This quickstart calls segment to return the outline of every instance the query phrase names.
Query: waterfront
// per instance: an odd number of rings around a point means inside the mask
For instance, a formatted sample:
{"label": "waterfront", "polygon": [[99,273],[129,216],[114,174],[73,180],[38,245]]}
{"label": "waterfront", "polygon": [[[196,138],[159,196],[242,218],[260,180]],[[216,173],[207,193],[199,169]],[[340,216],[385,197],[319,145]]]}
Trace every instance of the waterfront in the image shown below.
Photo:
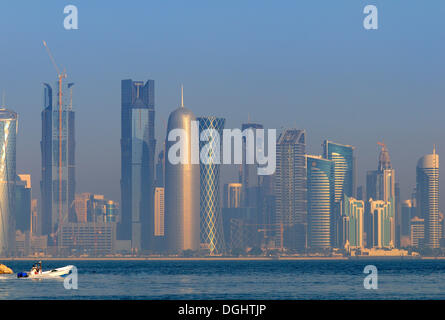
{"label": "waterfront", "polygon": [[[104,261],[100,260],[80,261],[43,261],[46,269],[72,264],[78,268],[78,290],[66,290],[63,285],[63,280],[44,280],[18,279],[13,275],[0,275],[0,299],[445,299],[445,260],[365,259],[367,260],[268,260],[243,260],[221,261],[216,260],[196,261],[192,260],[160,261]],[[372,264],[378,268],[378,290],[367,290],[363,288],[364,266]],[[28,269],[34,261],[20,261],[14,260],[7,263],[16,273]]]}

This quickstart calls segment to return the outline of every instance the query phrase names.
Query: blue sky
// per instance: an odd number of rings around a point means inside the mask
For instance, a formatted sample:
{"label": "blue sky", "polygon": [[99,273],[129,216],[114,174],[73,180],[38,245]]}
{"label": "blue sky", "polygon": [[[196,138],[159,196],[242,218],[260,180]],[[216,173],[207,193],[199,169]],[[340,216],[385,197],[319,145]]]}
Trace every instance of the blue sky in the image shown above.
{"label": "blue sky", "polygon": [[[46,39],[59,66],[65,68],[71,81],[75,82],[74,107],[76,111],[77,167],[77,192],[97,192],[119,201],[120,157],[120,80],[130,78],[137,80],[155,79],[156,83],[156,129],[159,146],[165,135],[164,125],[169,113],[180,104],[180,84],[184,83],[185,103],[197,116],[216,115],[227,118],[226,127],[239,127],[249,117],[269,128],[296,127],[308,130],[308,153],[321,154],[321,142],[326,139],[357,146],[359,183],[364,183],[366,171],[377,168],[378,141],[385,139],[405,199],[415,184],[415,166],[421,155],[431,152],[434,142],[442,155],[445,84],[445,41],[445,3],[441,1],[361,1],[355,0],[329,1],[313,0],[291,1],[203,1],[75,1],[67,0],[39,1],[17,1],[0,2],[0,90],[6,91],[6,105],[19,113],[18,172],[31,172],[35,198],[39,196],[42,83],[56,81],[56,73],[41,42]],[[63,7],[69,4],[77,5],[79,12],[79,30],[66,31],[63,27]],[[368,31],[363,28],[363,9],[368,4],[375,4],[379,11],[379,30]]]}

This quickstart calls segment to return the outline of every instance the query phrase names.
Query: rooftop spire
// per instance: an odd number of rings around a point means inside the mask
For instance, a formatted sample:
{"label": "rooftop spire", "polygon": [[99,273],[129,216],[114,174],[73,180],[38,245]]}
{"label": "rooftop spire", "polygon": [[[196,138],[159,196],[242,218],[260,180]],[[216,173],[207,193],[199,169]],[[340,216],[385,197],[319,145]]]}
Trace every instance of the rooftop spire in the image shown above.
{"label": "rooftop spire", "polygon": [[183,108],[184,107],[183,98],[183,86],[181,83],[181,107]]}
{"label": "rooftop spire", "polygon": [[433,147],[433,154],[436,154],[436,144],[434,144]]}

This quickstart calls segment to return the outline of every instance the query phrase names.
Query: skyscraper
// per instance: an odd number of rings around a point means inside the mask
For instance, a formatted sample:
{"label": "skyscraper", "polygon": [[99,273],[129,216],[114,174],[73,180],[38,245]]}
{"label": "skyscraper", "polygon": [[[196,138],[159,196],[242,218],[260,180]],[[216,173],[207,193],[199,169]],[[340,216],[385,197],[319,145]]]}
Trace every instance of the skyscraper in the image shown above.
{"label": "skyscraper", "polygon": [[15,249],[15,223],[14,219],[15,205],[15,193],[16,171],[16,145],[17,123],[17,114],[2,107],[0,110],[0,255],[11,255]]}
{"label": "skyscraper", "polygon": [[[395,171],[392,167],[388,150],[384,142],[377,143],[381,146],[377,170],[368,171],[367,176],[367,201],[372,198],[374,200],[379,200],[391,203],[390,209],[391,209],[390,215],[393,222],[391,225],[391,233],[393,245],[400,242],[396,240],[396,226],[397,222],[396,211],[396,194]],[[372,238],[377,234],[370,229],[374,225],[371,217],[372,213],[370,207],[370,201],[367,204],[366,216],[365,218],[368,226],[366,230],[367,236],[367,240],[369,243],[368,247],[376,246],[375,244],[378,240]]]}
{"label": "skyscraper", "polygon": [[[242,150],[241,181],[243,188],[242,196],[243,198],[243,206],[248,207],[258,207],[258,198],[260,182],[260,176],[257,175],[258,164],[255,158],[253,164],[247,163],[247,155],[248,149],[247,143],[246,136],[243,136],[242,143]],[[255,141],[255,148],[261,147],[263,144],[261,141],[258,145],[257,140],[261,137],[257,137],[257,130],[263,129],[263,125],[256,123],[249,122],[242,124],[242,132],[251,131],[253,139],[250,141]]]}
{"label": "skyscraper", "polygon": [[372,197],[369,201],[371,218],[371,231],[372,247],[381,248],[394,248],[395,244],[395,229],[394,227],[395,223],[393,201],[373,200]]}
{"label": "skyscraper", "polygon": [[224,242],[222,226],[220,185],[220,180],[221,144],[220,138],[223,134],[225,119],[212,116],[200,117],[196,119],[199,121],[200,143],[200,153],[207,152],[209,163],[200,163],[200,211],[201,229],[200,233],[201,243],[205,245],[211,255],[216,254],[221,254],[224,248]]}
{"label": "skyscraper", "polygon": [[358,249],[364,247],[363,237],[364,239],[364,210],[365,208],[363,200],[358,200],[351,197],[345,196],[343,201],[342,222],[342,244],[348,248],[353,248]]}
{"label": "skyscraper", "polygon": [[19,230],[24,233],[28,231],[29,233],[31,226],[31,201],[32,197],[31,188],[31,175],[27,174],[18,174],[15,189],[16,198],[15,205],[15,220],[16,230]]}
{"label": "skyscraper", "polygon": [[153,250],[154,224],[154,188],[154,157],[156,143],[154,133],[155,109],[154,80],[149,80],[145,82],[128,80],[122,80],[121,87],[122,101],[121,118],[121,209],[122,217],[118,232],[118,238],[124,240],[131,240],[132,251],[137,253],[143,250]]}
{"label": "skyscraper", "polygon": [[438,248],[440,244],[439,233],[440,235],[439,212],[439,155],[436,153],[435,146],[432,154],[428,154],[419,159],[417,166],[417,205],[421,219],[424,218],[425,228],[425,244],[431,248]]}
{"label": "skyscraper", "polygon": [[333,161],[317,156],[313,156],[307,155],[307,190],[308,242],[308,246],[312,248],[331,248],[331,221],[332,199],[331,193],[333,192]]}
{"label": "skyscraper", "polygon": [[[277,243],[283,241],[285,247],[293,249],[303,249],[306,247],[307,231],[307,195],[306,148],[306,134],[305,130],[293,129],[287,129],[282,133],[278,139],[276,154],[277,157],[275,177],[276,215],[276,223],[281,225],[284,232],[277,231]],[[284,236],[284,240],[280,238]]]}
{"label": "skyscraper", "polygon": [[341,205],[344,195],[350,197],[354,197],[355,187],[355,168],[354,147],[349,145],[344,145],[325,140],[323,144],[324,154],[324,158],[334,161],[333,177],[334,181],[333,204],[333,208],[331,218],[331,240],[333,246],[340,246],[339,239],[339,227],[341,211]]}
{"label": "skyscraper", "polygon": [[156,187],[155,190],[155,195],[154,200],[155,198],[154,219],[155,226],[154,231],[154,235],[157,237],[163,237],[164,235],[164,223],[165,211],[164,192],[164,188],[162,187]]}
{"label": "skyscraper", "polygon": [[[193,150],[192,145],[193,134],[198,137],[199,127],[194,125],[196,119],[192,112],[183,106],[183,99],[181,99],[181,106],[171,113],[168,120],[166,144],[165,179],[165,234],[168,250],[171,252],[180,252],[186,250],[198,250],[200,246],[200,177],[199,164],[192,163],[192,158],[200,154],[192,155],[193,152],[199,152],[199,150]],[[184,163],[172,163],[169,158],[170,148],[178,142],[168,140],[169,133],[175,129],[182,129],[184,134],[182,143],[183,149],[179,151],[183,152]]]}
{"label": "skyscraper", "polygon": [[44,84],[44,108],[42,112],[42,139],[41,143],[42,165],[41,195],[42,215],[42,234],[55,236],[52,240],[51,245],[57,240],[61,226],[65,223],[77,221],[73,204],[75,196],[75,114],[73,110],[72,95],[73,83],[63,83],[60,78],[57,87],[57,93],[53,94],[53,90],[49,84]]}

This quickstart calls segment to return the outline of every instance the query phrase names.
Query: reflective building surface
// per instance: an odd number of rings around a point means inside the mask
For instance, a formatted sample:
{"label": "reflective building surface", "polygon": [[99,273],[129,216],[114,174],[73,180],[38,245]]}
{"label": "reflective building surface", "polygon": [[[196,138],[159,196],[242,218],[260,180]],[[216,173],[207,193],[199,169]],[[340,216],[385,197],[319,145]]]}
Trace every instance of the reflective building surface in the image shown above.
{"label": "reflective building surface", "polygon": [[329,248],[331,245],[331,236],[330,232],[331,224],[331,205],[332,199],[331,194],[333,187],[333,181],[332,177],[333,171],[333,162],[330,160],[315,156],[307,156],[307,184],[308,194],[307,198],[308,204],[308,246],[312,248]]}
{"label": "reflective building surface", "polygon": [[121,81],[122,106],[121,111],[121,219],[118,231],[118,238],[122,240],[130,240],[133,252],[152,249],[154,234],[154,188],[154,160],[155,150],[154,121],[155,115],[154,80],[148,80],[145,84],[141,81],[134,81],[130,79]]}
{"label": "reflective building surface", "polygon": [[201,229],[200,233],[201,243],[205,245],[211,255],[216,254],[220,254],[225,246],[223,236],[221,211],[220,180],[221,144],[220,139],[223,135],[223,131],[225,119],[210,116],[208,117],[201,117],[197,119],[199,121],[200,143],[200,150],[208,155],[209,162],[200,164],[200,222]]}
{"label": "reflective building surface", "polygon": [[16,160],[16,145],[17,123],[17,113],[0,107],[0,255],[7,255],[11,253],[15,250],[14,246],[15,240],[15,225],[14,221],[15,201]]}
{"label": "reflective building surface", "polygon": [[354,197],[355,183],[355,170],[354,147],[349,145],[343,145],[325,139],[323,146],[324,152],[323,157],[334,162],[333,174],[334,186],[334,191],[332,196],[333,200],[333,208],[331,218],[331,240],[333,246],[340,246],[340,230],[339,230],[341,211],[341,203],[345,195],[349,197]]}
{"label": "reflective building surface", "polygon": [[424,235],[425,237],[425,244],[431,248],[438,248],[440,245],[439,202],[439,156],[434,149],[433,154],[428,154],[419,159],[417,166],[417,205],[419,212],[419,216],[424,219],[425,229]]}
{"label": "reflective building surface", "polygon": [[[42,234],[58,236],[58,232],[64,223],[73,222],[77,221],[74,206],[72,205],[75,198],[75,114],[72,108],[72,91],[73,83],[62,84],[56,83],[57,92],[54,92],[49,84],[44,84],[44,109],[42,112],[42,139],[41,143],[42,167],[41,193],[42,223]],[[52,240],[56,241],[56,237]]]}
{"label": "reflective building surface", "polygon": [[278,139],[276,150],[277,159],[276,160],[275,185],[276,207],[276,224],[280,225],[277,229],[282,228],[283,232],[277,231],[278,237],[277,246],[279,241],[282,241],[285,247],[293,249],[305,249],[307,242],[307,195],[306,148],[306,134],[305,130],[293,129],[287,129],[282,133]]}
{"label": "reflective building surface", "polygon": [[[196,118],[190,110],[182,106],[171,113],[168,120],[166,146],[165,175],[165,234],[168,250],[171,252],[179,252],[185,250],[198,250],[200,246],[200,179],[199,156],[199,144],[196,140],[196,150],[192,150],[192,144],[193,134],[197,139],[199,129],[197,123],[193,124],[192,121],[196,122]],[[173,164],[170,160],[171,147],[177,143],[181,143],[185,159],[184,163]],[[169,133],[174,129],[183,129],[184,135],[177,141],[168,141]],[[192,155],[199,158],[192,163]]]}

